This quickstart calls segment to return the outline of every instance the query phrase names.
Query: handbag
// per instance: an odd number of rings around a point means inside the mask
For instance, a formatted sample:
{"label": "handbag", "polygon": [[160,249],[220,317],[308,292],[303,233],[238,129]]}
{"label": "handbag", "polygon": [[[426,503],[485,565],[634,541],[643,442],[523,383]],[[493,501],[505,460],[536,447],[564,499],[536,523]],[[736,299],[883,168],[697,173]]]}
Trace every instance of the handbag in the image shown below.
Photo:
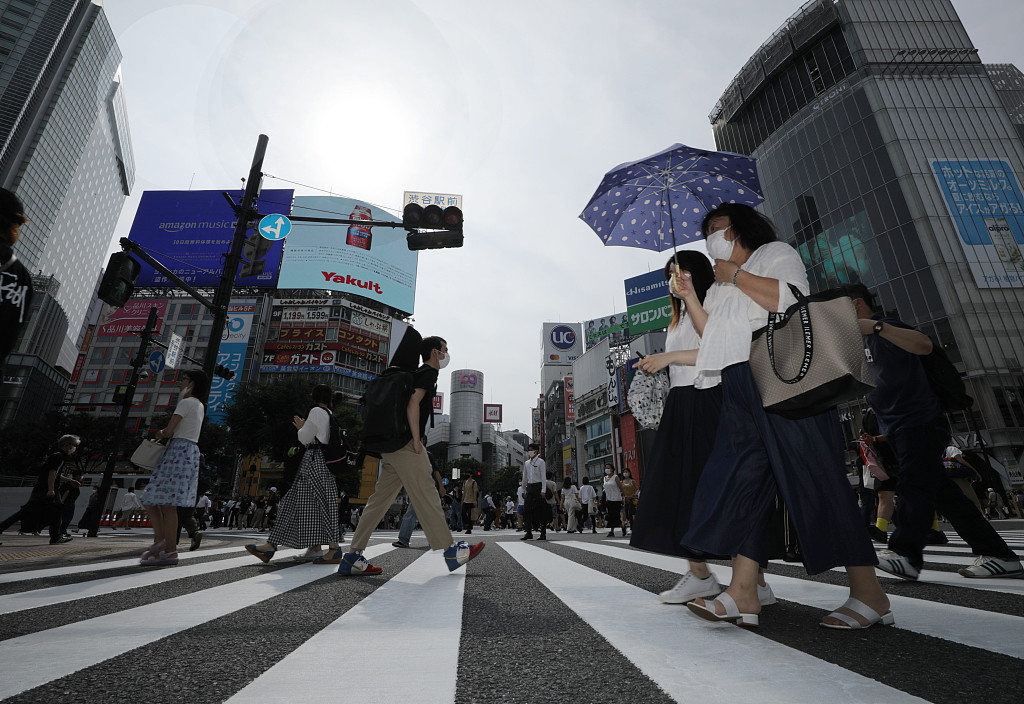
{"label": "handbag", "polygon": [[890,477],[886,471],[880,459],[871,446],[862,441],[858,441],[860,446],[860,453],[862,458],[869,473],[875,478],[880,481],[887,481]]}
{"label": "handbag", "polygon": [[132,455],[130,459],[131,463],[141,468],[146,469],[153,470],[161,460],[166,449],[166,445],[162,444],[157,441],[149,439],[144,439]]}
{"label": "handbag", "polygon": [[668,374],[662,370],[653,374],[641,373],[635,375],[629,387],[627,394],[627,401],[630,409],[636,421],[645,429],[657,429],[663,414],[666,399],[670,389],[670,383]]}
{"label": "handbag", "polygon": [[750,357],[750,367],[761,396],[765,410],[792,419],[809,417],[827,410],[842,402],[862,397],[875,386],[855,309],[849,296],[837,289],[806,296],[790,283],[797,302],[782,313],[769,313],[766,327],[753,333]]}

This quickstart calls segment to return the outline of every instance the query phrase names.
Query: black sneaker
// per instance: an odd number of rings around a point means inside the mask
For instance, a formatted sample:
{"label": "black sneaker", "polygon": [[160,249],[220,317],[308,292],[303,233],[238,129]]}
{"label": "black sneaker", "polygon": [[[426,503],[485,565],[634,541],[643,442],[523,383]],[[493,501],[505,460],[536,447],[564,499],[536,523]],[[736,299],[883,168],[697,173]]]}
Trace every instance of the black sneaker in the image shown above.
{"label": "black sneaker", "polygon": [[868,532],[872,540],[879,543],[887,544],[888,540],[887,536],[887,532],[880,529],[874,525],[870,525],[868,528]]}
{"label": "black sneaker", "polygon": [[520,540],[526,541],[527,540],[532,540],[534,539],[532,534],[530,533],[526,533],[525,535],[520,538]]}
{"label": "black sneaker", "polygon": [[62,544],[70,542],[74,539],[69,536],[65,535],[60,537],[55,540],[51,540],[49,544]]}
{"label": "black sneaker", "polygon": [[936,530],[931,530],[927,538],[926,543],[930,545],[941,545],[948,544],[949,541],[947,536],[942,531]]}
{"label": "black sneaker", "polygon": [[193,551],[197,550],[200,546],[203,536],[203,531],[197,531],[193,534],[189,548],[189,551]]}

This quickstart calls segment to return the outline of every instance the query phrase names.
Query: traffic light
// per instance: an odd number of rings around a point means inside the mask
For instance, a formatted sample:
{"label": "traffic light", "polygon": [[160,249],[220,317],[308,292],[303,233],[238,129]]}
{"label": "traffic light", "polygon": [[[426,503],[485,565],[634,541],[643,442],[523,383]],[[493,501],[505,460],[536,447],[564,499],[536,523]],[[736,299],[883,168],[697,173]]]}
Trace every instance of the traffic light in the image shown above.
{"label": "traffic light", "polygon": [[220,364],[217,364],[213,373],[217,376],[227,380],[232,380],[236,373],[232,370],[227,368]]}
{"label": "traffic light", "polygon": [[[439,205],[428,205],[424,207],[415,203],[410,203],[403,209],[403,225],[409,232],[407,239],[408,248],[413,251],[442,248],[454,248],[463,246],[463,213],[456,205],[442,209]],[[431,230],[431,232],[416,232],[419,228]]]}
{"label": "traffic light", "polygon": [[98,298],[104,302],[117,308],[122,308],[134,292],[134,285],[142,266],[126,253],[120,252],[111,255],[99,287]]}
{"label": "traffic light", "polygon": [[244,278],[261,275],[264,271],[266,263],[262,260],[268,253],[274,241],[266,238],[255,231],[248,236],[243,245],[242,257],[244,261],[239,271],[239,278]]}

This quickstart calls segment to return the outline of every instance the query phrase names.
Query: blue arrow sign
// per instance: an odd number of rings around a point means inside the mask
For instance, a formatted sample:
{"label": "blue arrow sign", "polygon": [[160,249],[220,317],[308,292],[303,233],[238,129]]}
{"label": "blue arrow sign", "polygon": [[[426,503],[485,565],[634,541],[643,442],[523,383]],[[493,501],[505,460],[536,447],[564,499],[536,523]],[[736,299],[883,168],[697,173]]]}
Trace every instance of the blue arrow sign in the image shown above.
{"label": "blue arrow sign", "polygon": [[164,370],[165,364],[165,356],[163,350],[157,350],[152,352],[148,360],[148,368],[155,374],[159,374]]}
{"label": "blue arrow sign", "polygon": [[292,227],[291,221],[286,216],[278,214],[271,214],[262,218],[259,224],[259,231],[262,236],[267,239],[276,241],[284,238],[288,235]]}

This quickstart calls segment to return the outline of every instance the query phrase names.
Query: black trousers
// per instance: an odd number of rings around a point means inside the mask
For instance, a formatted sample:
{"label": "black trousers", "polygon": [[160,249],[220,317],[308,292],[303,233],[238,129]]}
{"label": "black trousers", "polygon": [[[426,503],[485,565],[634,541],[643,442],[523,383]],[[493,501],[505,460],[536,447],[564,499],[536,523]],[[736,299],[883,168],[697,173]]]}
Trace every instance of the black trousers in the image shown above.
{"label": "black trousers", "polygon": [[531,534],[534,527],[539,528],[541,536],[545,536],[547,525],[551,519],[549,507],[542,495],[543,484],[539,482],[527,485],[524,503],[524,518],[526,533]]}
{"label": "black trousers", "polygon": [[963,493],[953,480],[946,476],[942,461],[943,453],[950,440],[949,427],[940,415],[930,423],[920,426],[900,429],[888,436],[889,443],[897,455],[900,470],[897,479],[898,499],[895,516],[895,529],[889,540],[889,548],[908,559],[915,567],[923,564],[923,552],[936,510],[942,514],[972,549],[975,554],[1011,560],[1017,557],[992,526]]}
{"label": "black trousers", "polygon": [[463,503],[462,508],[462,512],[463,522],[465,529],[471,531],[474,523],[473,519],[472,512],[476,505],[469,503]]}

